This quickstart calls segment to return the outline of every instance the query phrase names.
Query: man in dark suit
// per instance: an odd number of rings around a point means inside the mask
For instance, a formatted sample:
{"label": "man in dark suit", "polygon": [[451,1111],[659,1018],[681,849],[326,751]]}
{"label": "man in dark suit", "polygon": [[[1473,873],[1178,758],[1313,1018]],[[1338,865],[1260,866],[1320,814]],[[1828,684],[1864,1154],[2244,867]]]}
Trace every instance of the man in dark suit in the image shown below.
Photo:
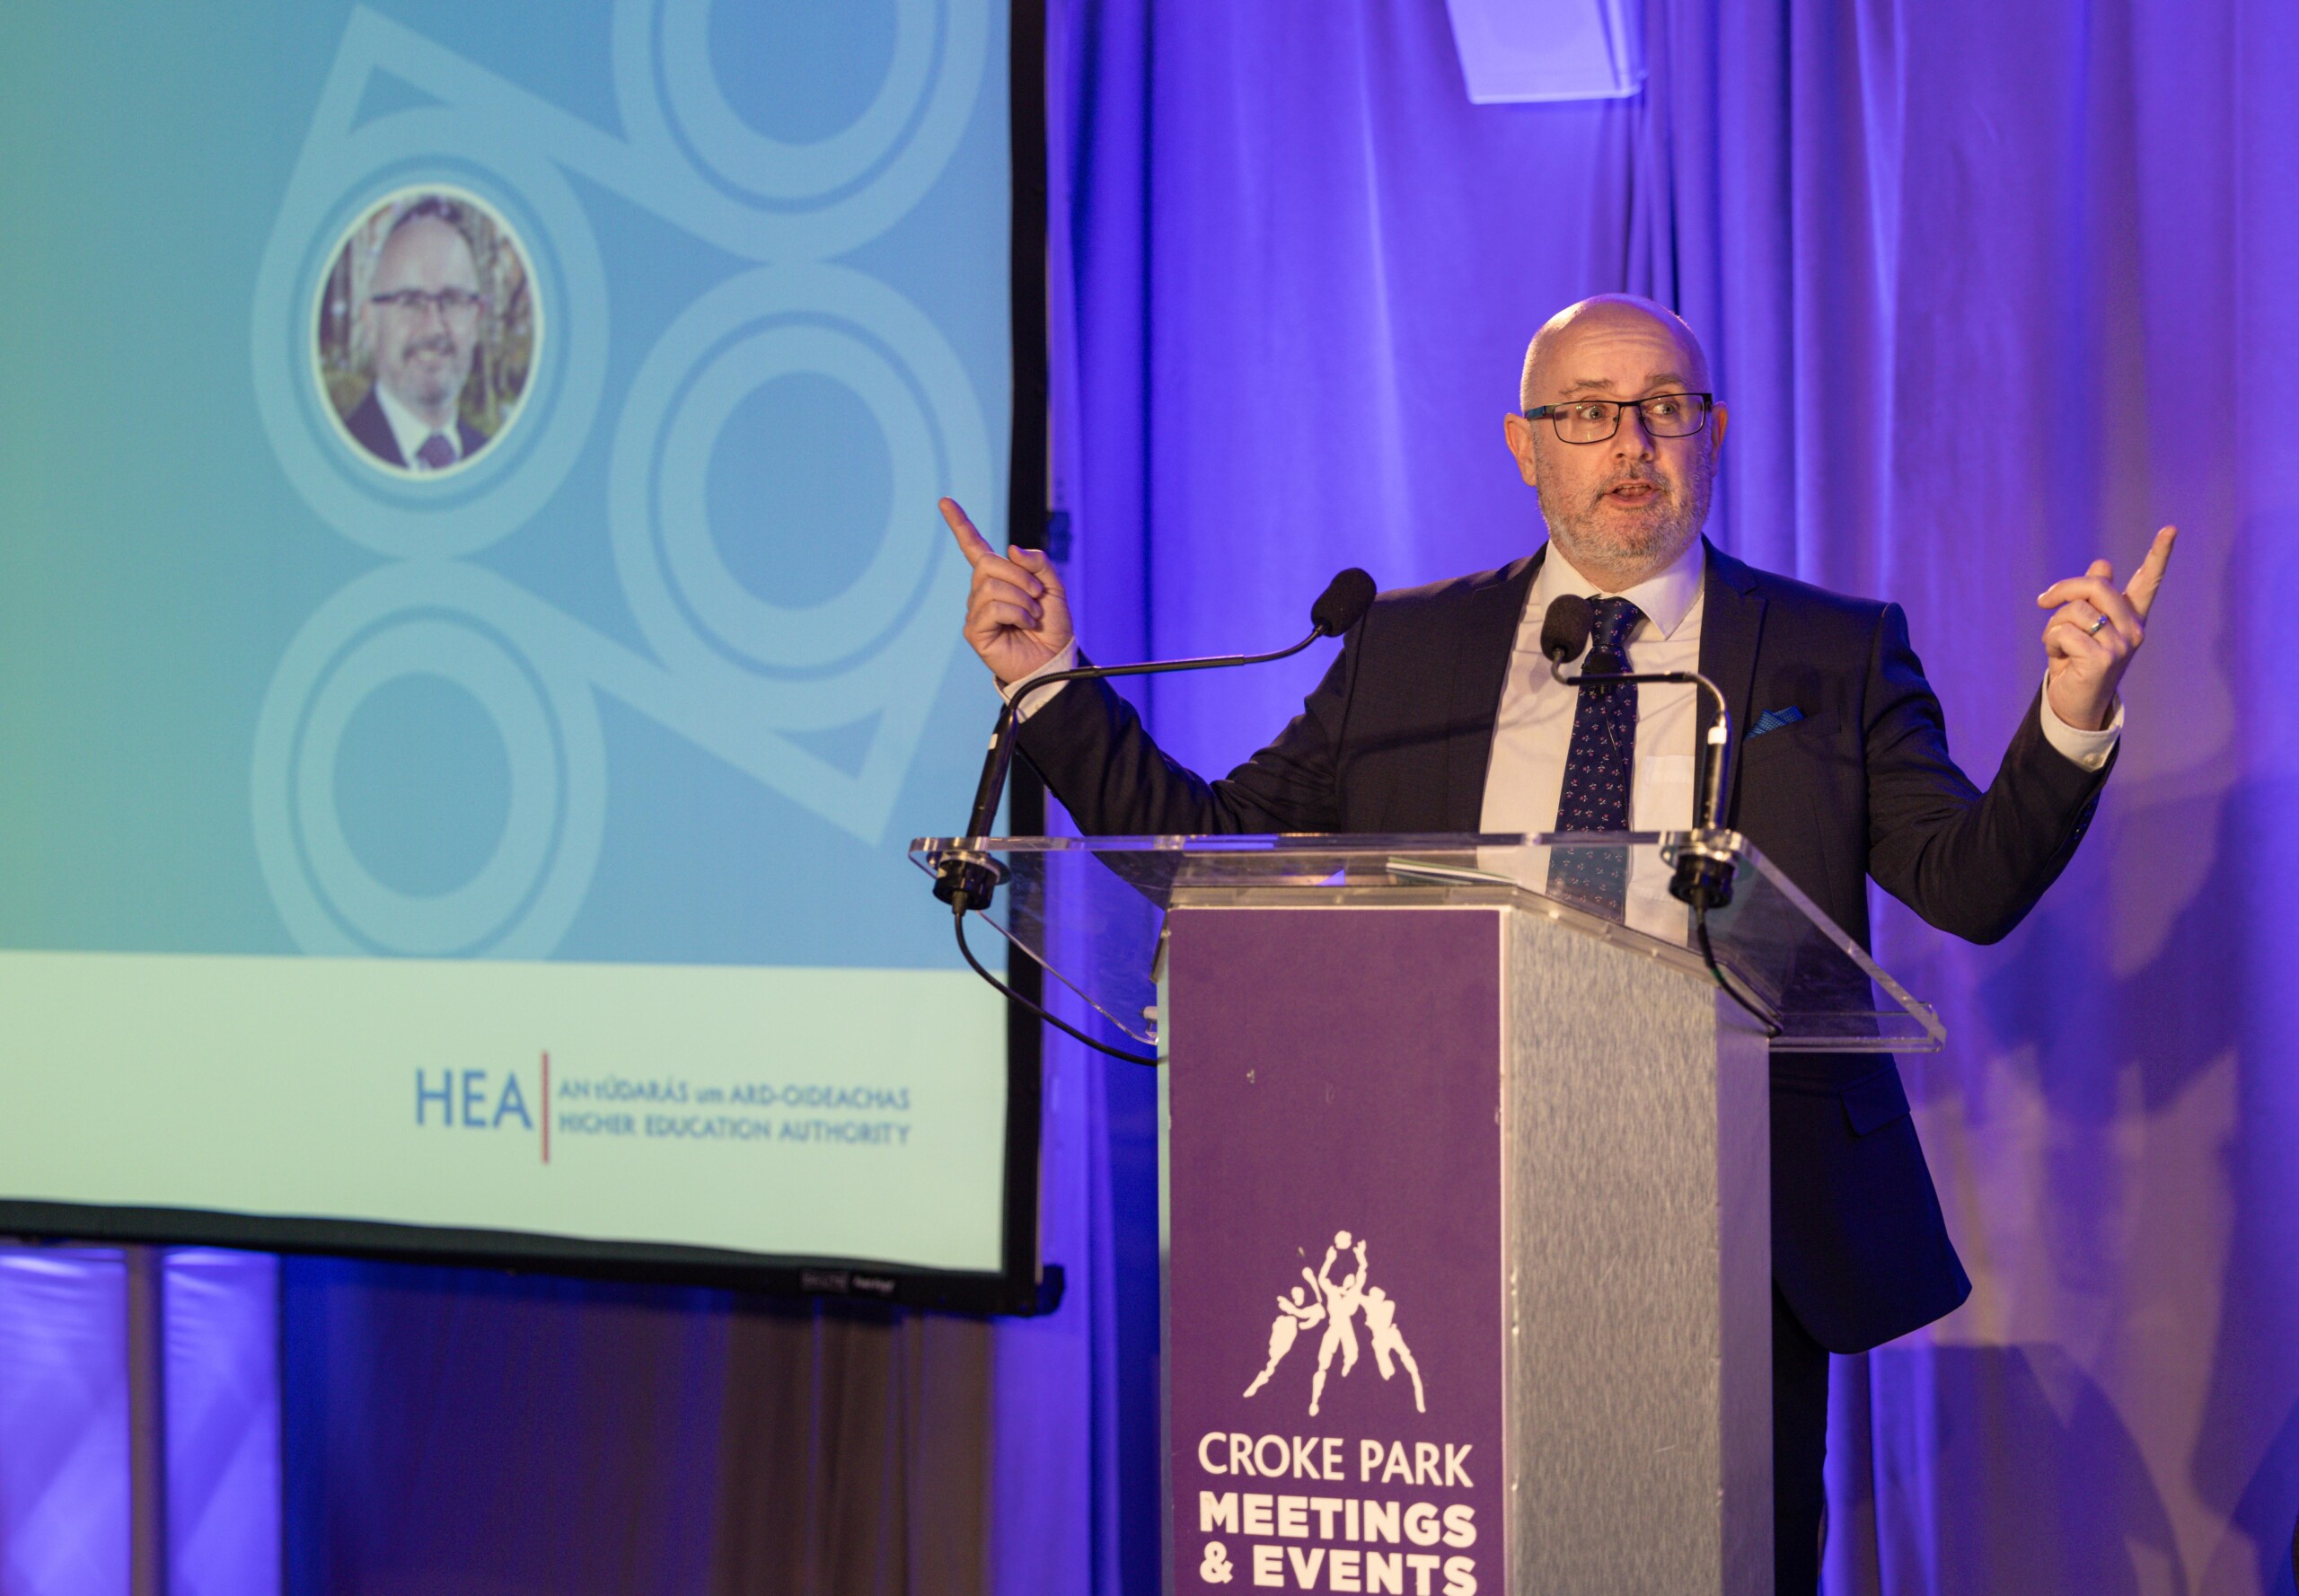
{"label": "man in dark suit", "polygon": [[[1019,746],[1085,829],[1102,833],[1681,829],[1690,807],[1690,763],[1705,710],[1686,688],[1563,688],[1549,679],[1537,640],[1548,600],[1571,592],[1596,601],[1599,668],[1700,669],[1722,687],[1742,740],[1731,761],[1727,819],[1864,946],[1870,877],[1938,927],[1981,942],[2006,936],[2066,865],[2095,808],[2122,728],[2117,686],[2136,649],[2176,533],[2165,528],[2127,591],[2105,561],[2045,591],[2047,678],[1985,792],[1951,761],[1942,717],[1896,605],[1839,596],[1745,566],[1700,537],[1728,413],[1713,401],[1704,352],[1680,320],[1651,302],[1608,295],[1562,311],[1533,339],[1506,437],[1524,481],[1537,490],[1550,544],[1505,568],[1382,597],[1350,635],[1330,672],[1274,743],[1211,784],[1164,757],[1125,701],[1099,681],[1058,685],[1029,700]],[[1772,1067],[1776,1569],[1783,1592],[1817,1587],[1828,1353],[1861,1352],[1948,1313],[1971,1289],[1947,1234],[1895,1065],[1872,1054],[1775,1056]],[[943,511],[974,569],[965,635],[1006,689],[1070,663],[1076,648],[1058,575],[1037,551],[996,553],[947,499]]]}
{"label": "man in dark suit", "polygon": [[357,308],[360,340],[374,352],[374,384],[344,421],[352,436],[379,462],[402,471],[421,473],[446,470],[485,447],[489,437],[461,417],[458,405],[471,368],[484,306],[475,257],[462,227],[461,207],[443,197],[427,196],[411,202],[395,216],[376,255],[367,296]]}

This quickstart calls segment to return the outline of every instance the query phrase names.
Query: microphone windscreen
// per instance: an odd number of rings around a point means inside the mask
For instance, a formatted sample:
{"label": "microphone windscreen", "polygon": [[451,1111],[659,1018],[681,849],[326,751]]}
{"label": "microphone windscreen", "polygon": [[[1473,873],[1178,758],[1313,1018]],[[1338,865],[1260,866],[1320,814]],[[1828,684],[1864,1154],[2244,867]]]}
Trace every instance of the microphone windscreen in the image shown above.
{"label": "microphone windscreen", "polygon": [[1560,666],[1578,657],[1588,645],[1594,624],[1593,608],[1585,597],[1569,594],[1554,600],[1545,614],[1540,642],[1544,656]]}
{"label": "microphone windscreen", "polygon": [[1377,591],[1373,578],[1362,569],[1350,568],[1336,575],[1313,606],[1311,616],[1315,629],[1320,635],[1338,638],[1357,623],[1372,605]]}

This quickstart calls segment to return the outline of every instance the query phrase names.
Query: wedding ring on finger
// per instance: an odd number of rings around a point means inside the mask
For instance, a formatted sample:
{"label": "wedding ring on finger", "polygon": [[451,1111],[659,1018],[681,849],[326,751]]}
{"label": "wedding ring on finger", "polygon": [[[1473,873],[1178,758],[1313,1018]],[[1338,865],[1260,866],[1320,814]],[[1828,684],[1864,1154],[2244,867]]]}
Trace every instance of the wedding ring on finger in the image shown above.
{"label": "wedding ring on finger", "polygon": [[2110,617],[2104,613],[2101,613],[2086,630],[2088,636],[2095,637],[2110,624]]}

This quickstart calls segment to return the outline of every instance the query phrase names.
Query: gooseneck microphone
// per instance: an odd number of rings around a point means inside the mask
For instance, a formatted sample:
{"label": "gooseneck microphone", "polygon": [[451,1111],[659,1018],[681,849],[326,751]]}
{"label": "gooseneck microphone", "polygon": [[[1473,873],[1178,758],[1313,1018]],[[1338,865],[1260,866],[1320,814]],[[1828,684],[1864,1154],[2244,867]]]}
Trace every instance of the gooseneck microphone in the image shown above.
{"label": "gooseneck microphone", "polygon": [[1586,597],[1569,594],[1554,600],[1544,615],[1540,644],[1555,682],[1574,687],[1585,683],[1697,685],[1713,700],[1716,714],[1700,752],[1700,769],[1689,842],[1679,852],[1670,888],[1672,895],[1700,911],[1729,904],[1737,860],[1737,841],[1723,827],[1723,795],[1731,741],[1731,719],[1729,704],[1718,685],[1700,672],[1618,673],[1581,671],[1567,676],[1563,668],[1586,650],[1594,627],[1594,608]]}
{"label": "gooseneck microphone", "polygon": [[1352,568],[1336,574],[1312,606],[1310,633],[1294,644],[1272,652],[1079,667],[1028,679],[1004,705],[995,724],[965,831],[938,863],[934,895],[952,907],[961,952],[975,973],[1010,999],[1089,1047],[1126,1062],[1155,1066],[1156,1058],[1110,1047],[1020,994],[982,966],[965,944],[964,916],[968,910],[988,909],[1006,872],[979,844],[988,836],[1009,772],[1023,703],[1033,694],[1065,682],[1255,665],[1290,658],[1322,638],[1342,636],[1362,619],[1376,598],[1375,580],[1361,569]]}
{"label": "gooseneck microphone", "polygon": [[1553,601],[1544,616],[1540,641],[1554,680],[1564,685],[1618,683],[1691,684],[1706,691],[1717,711],[1700,752],[1701,772],[1691,833],[1678,852],[1669,892],[1691,908],[1694,942],[1714,983],[1774,1036],[1780,1027],[1762,1008],[1728,978],[1714,954],[1707,923],[1708,911],[1731,904],[1740,839],[1723,826],[1723,790],[1731,740],[1731,707],[1718,685],[1700,672],[1615,673],[1581,671],[1567,676],[1563,668],[1586,649],[1594,628],[1594,608],[1586,597],[1568,594]]}

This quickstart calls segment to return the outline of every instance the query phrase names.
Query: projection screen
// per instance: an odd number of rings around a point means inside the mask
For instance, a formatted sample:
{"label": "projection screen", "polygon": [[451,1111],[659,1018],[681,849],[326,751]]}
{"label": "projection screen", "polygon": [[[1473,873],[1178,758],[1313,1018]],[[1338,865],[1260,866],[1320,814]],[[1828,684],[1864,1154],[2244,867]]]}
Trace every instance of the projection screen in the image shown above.
{"label": "projection screen", "polygon": [[967,573],[932,509],[945,491],[1024,527],[1041,516],[1042,413],[1036,40],[1000,0],[659,0],[542,6],[271,0],[231,7],[13,7],[0,23],[7,136],[0,519],[0,1230],[517,1261],[1008,1308],[1035,1301],[1036,1054],[967,972],[903,843],[956,824],[997,701],[956,632]]}

